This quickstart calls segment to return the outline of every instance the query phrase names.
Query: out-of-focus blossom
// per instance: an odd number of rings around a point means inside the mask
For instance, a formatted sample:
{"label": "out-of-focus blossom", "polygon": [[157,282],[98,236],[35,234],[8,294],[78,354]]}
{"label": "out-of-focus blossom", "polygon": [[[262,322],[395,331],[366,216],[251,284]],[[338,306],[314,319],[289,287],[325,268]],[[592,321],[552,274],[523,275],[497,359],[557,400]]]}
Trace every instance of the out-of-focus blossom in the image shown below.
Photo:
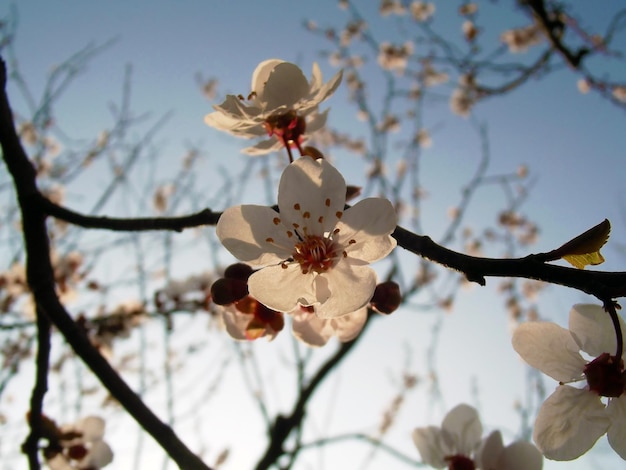
{"label": "out-of-focus blossom", "polygon": [[346,185],[340,173],[324,159],[315,161],[308,157],[302,157],[291,164],[284,170],[279,184],[278,199],[279,213],[266,206],[243,205],[227,209],[220,218],[216,230],[217,236],[225,247],[238,259],[250,264],[264,267],[249,277],[248,284],[250,295],[271,309],[281,312],[290,312],[298,306],[315,306],[317,315],[326,318],[335,317],[356,311],[366,305],[372,297],[376,284],[376,273],[367,265],[388,255],[397,244],[390,235],[396,225],[396,215],[390,201],[379,198],[371,198],[360,201],[345,211]]}
{"label": "out-of-focus blossom", "polygon": [[393,14],[401,16],[406,14],[406,9],[400,0],[382,0],[379,9],[379,13],[383,16],[387,16]]}
{"label": "out-of-focus blossom", "polygon": [[474,22],[469,20],[465,20],[462,25],[462,31],[465,38],[467,42],[473,42],[476,38],[479,32],[479,30],[476,26]]}
{"label": "out-of-focus blossom", "polygon": [[523,441],[518,441],[504,448],[499,431],[493,432],[483,440],[482,435],[483,428],[476,410],[471,406],[464,404],[460,404],[448,412],[444,418],[441,427],[432,426],[417,428],[413,431],[413,440],[425,464],[438,469],[469,469],[480,468],[484,470],[538,470],[542,469],[543,459],[538,450],[530,443]]}
{"label": "out-of-focus blossom", "polygon": [[400,122],[395,115],[385,115],[384,120],[377,125],[377,130],[384,133],[391,132],[398,132],[400,129]]}
{"label": "out-of-focus blossom", "polygon": [[367,30],[367,25],[364,21],[360,20],[356,20],[348,23],[345,28],[340,35],[340,46],[347,47],[355,39],[361,38],[363,31]]}
{"label": "out-of-focus blossom", "polygon": [[409,57],[413,54],[413,45],[409,40],[399,47],[388,42],[384,42],[380,44],[378,58],[377,57],[378,63],[383,69],[394,71],[400,75],[403,74],[407,66]]}
{"label": "out-of-focus blossom", "polygon": [[[616,333],[611,319],[601,306],[590,304],[576,304],[570,312],[569,330],[549,322],[530,322],[522,324],[515,330],[512,340],[514,348],[526,362],[559,382],[555,392],[547,398],[539,410],[534,429],[534,439],[538,447],[547,458],[555,460],[573,460],[587,452],[603,434],[607,434],[610,445],[622,458],[626,460],[626,385],[626,375],[624,371],[624,351],[620,357],[615,357],[617,346]],[[626,331],[624,321],[619,316],[619,326],[622,332]],[[580,350],[595,359],[588,361],[581,355]]]}
{"label": "out-of-focus blossom", "polygon": [[416,134],[414,138],[415,143],[419,146],[423,148],[430,148],[432,145],[432,139],[428,131],[427,130],[422,128]]}
{"label": "out-of-focus blossom", "polygon": [[299,147],[306,135],[314,132],[325,125],[327,111],[319,113],[317,107],[335,91],[341,80],[342,72],[338,73],[324,85],[321,72],[317,64],[313,65],[312,78],[308,82],[301,69],[294,64],[275,59],[270,59],[259,63],[252,76],[252,91],[246,98],[242,96],[228,95],[222,104],[213,106],[216,111],[207,115],[204,120],[208,125],[236,136],[249,139],[267,135],[271,137],[243,150],[250,155],[258,155],[270,153],[284,147]]}
{"label": "out-of-focus blossom", "polygon": [[442,84],[446,83],[449,79],[448,73],[438,71],[433,67],[430,61],[424,61],[422,69],[418,75],[420,79],[425,87],[433,87]]}
{"label": "out-of-focus blossom", "polygon": [[433,15],[435,11],[435,7],[434,3],[415,0],[410,5],[410,10],[411,14],[416,21],[421,22],[425,22]]}
{"label": "out-of-focus blossom", "polygon": [[45,450],[47,465],[53,470],[99,470],[113,461],[113,453],[110,447],[104,440],[105,422],[102,418],[95,416],[88,416],[71,425],[61,426],[55,433],[52,440],[60,448],[52,447]]}
{"label": "out-of-focus blossom", "polygon": [[459,86],[452,92],[450,99],[450,107],[454,114],[464,117],[469,117],[472,108],[476,102],[477,96],[473,77],[470,75],[462,75],[459,79]]}
{"label": "out-of-focus blossom", "polygon": [[141,324],[146,315],[146,309],[144,304],[136,300],[130,300],[120,304],[110,312],[103,310],[98,318],[92,319],[83,318],[81,321],[85,329],[91,332],[91,339],[95,346],[99,348],[103,354],[110,356],[112,352],[113,341],[116,339],[129,337],[133,329]]}
{"label": "out-of-focus blossom", "polygon": [[577,87],[580,93],[583,94],[587,94],[591,89],[591,87],[589,83],[586,79],[579,79],[577,82]]}
{"label": "out-of-focus blossom", "polygon": [[459,14],[462,16],[467,16],[474,15],[478,10],[478,6],[476,3],[470,2],[472,3],[466,3],[460,6],[459,9]]}
{"label": "out-of-focus blossom", "polygon": [[162,213],[166,211],[168,207],[169,200],[172,195],[175,191],[175,185],[172,183],[166,183],[158,186],[155,191],[153,197],[153,204],[156,211]]}
{"label": "out-of-focus blossom", "polygon": [[615,99],[623,103],[626,103],[626,86],[615,86],[614,88],[613,86],[612,94]]}
{"label": "out-of-focus blossom", "polygon": [[501,34],[500,40],[508,46],[510,53],[517,53],[526,52],[530,46],[539,44],[543,39],[542,33],[536,23],[528,26],[520,28],[508,30]]}
{"label": "out-of-focus blossom", "polygon": [[39,138],[35,125],[30,121],[24,121],[18,125],[18,134],[24,143],[28,145],[34,145],[38,142]]}

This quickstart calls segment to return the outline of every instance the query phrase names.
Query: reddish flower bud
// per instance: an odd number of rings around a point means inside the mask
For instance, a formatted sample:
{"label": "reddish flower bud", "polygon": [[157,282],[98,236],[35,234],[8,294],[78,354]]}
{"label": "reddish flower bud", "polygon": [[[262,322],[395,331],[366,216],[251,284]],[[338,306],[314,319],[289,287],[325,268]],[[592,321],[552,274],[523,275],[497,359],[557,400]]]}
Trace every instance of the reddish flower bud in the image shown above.
{"label": "reddish flower bud", "polygon": [[254,271],[249,265],[242,263],[237,263],[231,265],[227,267],[224,273],[224,278],[237,280],[246,281],[249,277]]}
{"label": "reddish flower bud", "polygon": [[214,303],[218,305],[228,305],[242,299],[248,295],[248,289],[246,280],[220,278],[211,285],[211,296]]}
{"label": "reddish flower bud", "polygon": [[388,281],[377,285],[373,296],[370,302],[371,306],[377,311],[384,314],[390,314],[398,308],[402,300],[402,298],[398,284],[392,281]]}

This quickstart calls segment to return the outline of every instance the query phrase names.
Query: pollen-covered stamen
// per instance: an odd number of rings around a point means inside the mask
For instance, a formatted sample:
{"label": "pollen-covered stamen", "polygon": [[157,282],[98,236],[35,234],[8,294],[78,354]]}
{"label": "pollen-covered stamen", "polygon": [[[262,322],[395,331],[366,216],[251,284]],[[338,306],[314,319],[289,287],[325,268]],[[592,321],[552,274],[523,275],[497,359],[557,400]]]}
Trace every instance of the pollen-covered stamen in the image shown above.
{"label": "pollen-covered stamen", "polygon": [[334,266],[337,260],[341,255],[341,250],[332,239],[318,236],[306,236],[301,242],[295,245],[293,255],[293,259],[300,264],[303,275],[313,271],[319,273],[327,271]]}

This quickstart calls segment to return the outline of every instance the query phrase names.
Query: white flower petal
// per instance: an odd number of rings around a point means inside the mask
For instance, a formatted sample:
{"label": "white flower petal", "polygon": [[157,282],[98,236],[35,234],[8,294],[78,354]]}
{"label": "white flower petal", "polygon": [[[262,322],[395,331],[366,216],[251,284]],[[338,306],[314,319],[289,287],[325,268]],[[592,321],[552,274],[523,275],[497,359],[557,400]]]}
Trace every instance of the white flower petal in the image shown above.
{"label": "white flower petal", "polygon": [[245,314],[238,311],[235,306],[231,304],[232,305],[224,306],[220,309],[222,316],[222,321],[227,332],[234,340],[243,341],[247,339],[245,333],[246,327],[253,318],[253,314]]}
{"label": "white flower petal", "polygon": [[505,448],[501,454],[496,465],[492,467],[481,467],[482,470],[541,470],[543,466],[543,456],[534,445],[526,441],[516,441]]}
{"label": "white flower petal", "polygon": [[578,352],[578,347],[569,331],[551,322],[529,322],[519,325],[513,333],[512,342],[514,348],[525,362],[560,382],[566,382],[581,376],[586,363]]}
{"label": "white flower petal", "polygon": [[543,404],[536,419],[533,437],[538,447],[545,457],[554,460],[573,460],[586,453],[607,430],[610,424],[610,420],[598,395],[585,389],[578,389],[565,385],[560,385],[556,390]]}
{"label": "white flower petal", "polygon": [[364,326],[369,312],[365,306],[357,311],[338,317],[327,320],[327,329],[331,330],[334,336],[336,336],[342,342],[352,341],[360,333]]}
{"label": "white flower petal", "polygon": [[262,93],[257,95],[261,101],[265,104],[266,108],[274,110],[282,107],[289,108],[293,108],[296,103],[302,99],[307,97],[310,91],[309,84],[301,69],[294,64],[286,62],[283,62],[276,65],[271,72],[266,82]]}
{"label": "white flower petal", "polygon": [[[388,200],[380,198],[368,198],[359,202],[345,212],[341,220],[337,223],[336,227],[339,231],[334,239],[343,246],[347,246],[346,251],[350,257],[371,263],[388,255],[396,245],[396,240],[389,236],[396,228],[397,218],[394,208]],[[351,239],[357,242],[350,244]]]}
{"label": "white flower petal", "polygon": [[327,281],[327,286],[330,292],[329,300],[323,301],[320,300],[321,305],[316,306],[316,314],[322,318],[332,318],[341,316],[355,311],[365,306],[372,298],[377,282],[375,272],[367,266],[360,266],[350,264],[348,259],[341,259],[334,267],[318,276],[319,278]]}
{"label": "white flower petal", "polygon": [[[328,82],[315,91],[315,95],[313,99],[316,103],[320,103],[328,98],[338,87],[341,82],[342,78],[343,71],[340,71],[332,77]],[[322,81],[321,73],[320,71],[319,81]],[[314,64],[315,67],[318,64]],[[313,92],[313,85],[312,87],[311,87]]]}
{"label": "white flower petal", "polygon": [[324,328],[326,320],[320,318],[312,312],[300,311],[293,314],[292,313],[293,323],[292,327],[294,336],[299,340],[310,346],[316,347],[320,347],[325,345],[331,336],[330,330]]}
{"label": "white flower petal", "polygon": [[[216,228],[216,233],[224,247],[238,259],[254,265],[263,265],[279,263],[291,256],[291,250],[293,243],[287,235],[285,227],[280,223],[276,224],[275,219],[281,220],[279,214],[268,206],[244,205],[229,208],[221,215]],[[274,242],[267,242],[268,238]]]}
{"label": "white flower petal", "polygon": [[317,93],[323,83],[323,77],[319,65],[315,61],[312,66],[312,71],[310,83],[310,89],[312,94]]}
{"label": "white flower petal", "polygon": [[464,404],[460,404],[448,412],[443,421],[441,426],[443,439],[454,449],[456,453],[470,457],[480,444],[482,435],[482,425],[477,411],[471,406]]}
{"label": "white flower petal", "polygon": [[252,146],[244,148],[242,151],[244,153],[251,156],[256,156],[265,155],[272,152],[279,151],[283,146],[282,142],[279,141],[277,137],[274,136],[269,139],[263,140]]}
{"label": "white flower petal", "polygon": [[413,431],[412,435],[414,443],[418,450],[424,464],[434,468],[441,469],[447,467],[447,464],[444,459],[447,454],[442,442],[441,429],[434,426],[429,426],[427,427],[417,428]]}
{"label": "white flower petal", "polygon": [[307,134],[311,134],[315,132],[324,127],[326,122],[329,109],[328,109],[323,112],[316,112],[308,116],[306,130]]}
{"label": "white flower petal", "polygon": [[269,78],[270,75],[276,66],[284,62],[283,60],[277,59],[268,59],[258,64],[253,73],[252,77],[251,86],[251,90],[259,96],[261,96],[264,87]]}
{"label": "white flower petal", "polygon": [[476,466],[484,470],[494,470],[501,467],[497,467],[498,460],[504,449],[502,438],[500,431],[494,431],[486,438],[482,442],[480,448],[477,453]]}
{"label": "white flower petal", "polygon": [[82,438],[86,441],[95,441],[103,439],[105,428],[105,422],[102,418],[95,416],[89,416],[84,418],[77,422],[75,428],[83,434]]}
{"label": "white flower petal", "polygon": [[317,301],[317,296],[314,273],[302,274],[300,265],[293,263],[284,268],[280,265],[266,267],[252,274],[248,280],[248,287],[250,295],[269,308],[281,312],[290,312],[300,303],[304,305],[311,305]]}
{"label": "white flower petal", "polygon": [[108,444],[103,441],[96,441],[91,446],[86,456],[80,461],[79,468],[99,469],[111,463],[113,459],[113,452]]}
{"label": "white flower petal", "polygon": [[58,453],[49,459],[46,459],[46,464],[50,470],[75,470],[74,468],[67,460],[62,454]]}
{"label": "white flower petal", "polygon": [[[593,304],[578,304],[573,306],[570,312],[569,323],[569,328],[574,338],[581,350],[592,356],[598,357],[603,353],[615,354],[617,342],[615,332],[612,322],[609,315],[601,306]],[[623,332],[626,333],[626,326],[620,316],[620,324]]]}
{"label": "white flower petal", "polygon": [[611,423],[607,433],[609,444],[622,459],[626,460],[626,395],[623,395],[617,398],[612,398],[609,403],[607,409],[607,413],[610,417]]}
{"label": "white flower petal", "polygon": [[[340,173],[329,163],[324,159],[316,161],[309,157],[302,157],[293,162],[284,170],[279,184],[278,197],[278,206],[286,225],[297,224],[302,228],[306,227],[308,235],[321,235],[333,229],[337,221],[336,212],[342,212],[345,204],[346,186],[345,181]],[[303,230],[299,230],[300,235],[304,234]],[[307,212],[309,217],[304,218]]]}

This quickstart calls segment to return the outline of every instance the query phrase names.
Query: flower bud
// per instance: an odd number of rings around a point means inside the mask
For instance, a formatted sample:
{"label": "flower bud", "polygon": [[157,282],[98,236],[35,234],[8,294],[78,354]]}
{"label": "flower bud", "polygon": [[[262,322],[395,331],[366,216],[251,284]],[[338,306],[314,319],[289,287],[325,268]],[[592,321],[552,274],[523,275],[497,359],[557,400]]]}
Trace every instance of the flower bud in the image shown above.
{"label": "flower bud", "polygon": [[398,308],[402,300],[399,285],[391,280],[377,285],[373,296],[370,303],[373,308],[380,313],[385,314],[390,314]]}
{"label": "flower bud", "polygon": [[211,296],[214,303],[218,305],[227,305],[237,301],[247,296],[248,294],[247,280],[221,278],[214,282],[211,287]]}
{"label": "flower bud", "polygon": [[246,281],[249,277],[254,271],[249,265],[242,263],[236,263],[227,267],[224,273],[224,278],[229,279],[237,280]]}

